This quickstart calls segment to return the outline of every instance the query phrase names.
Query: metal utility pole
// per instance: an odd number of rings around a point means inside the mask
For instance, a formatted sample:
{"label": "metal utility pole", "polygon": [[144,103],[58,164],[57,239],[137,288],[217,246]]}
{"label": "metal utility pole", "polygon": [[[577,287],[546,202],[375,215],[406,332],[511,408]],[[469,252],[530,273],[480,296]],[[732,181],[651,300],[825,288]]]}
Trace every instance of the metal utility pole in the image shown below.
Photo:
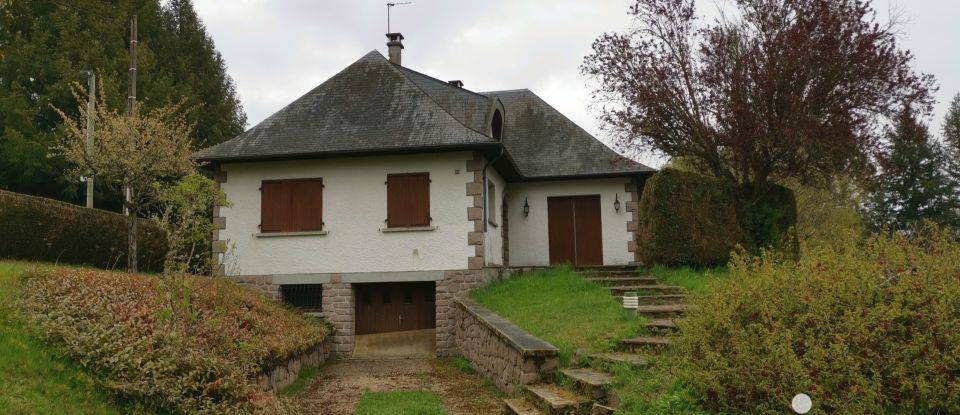
{"label": "metal utility pole", "polygon": [[[135,117],[136,93],[137,63],[137,57],[136,53],[137,47],[137,16],[135,15],[131,18],[130,35],[130,64],[128,72],[128,87],[127,112],[128,117]],[[131,191],[129,187],[124,188],[125,198],[124,212],[125,216],[130,214],[127,204],[131,199]]]}
{"label": "metal utility pole", "polygon": [[[94,70],[85,70],[84,72],[88,77],[88,91],[87,116],[87,135],[86,150],[88,155],[92,155],[94,151],[94,120],[96,96],[96,76]],[[86,187],[86,208],[93,208],[94,200],[94,178],[92,174],[88,177],[85,177]]]}

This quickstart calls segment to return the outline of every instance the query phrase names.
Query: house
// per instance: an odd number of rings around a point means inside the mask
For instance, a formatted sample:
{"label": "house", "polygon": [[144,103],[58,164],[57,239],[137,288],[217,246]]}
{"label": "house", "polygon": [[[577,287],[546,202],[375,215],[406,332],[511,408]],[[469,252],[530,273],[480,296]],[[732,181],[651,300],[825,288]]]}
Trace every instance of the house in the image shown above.
{"label": "house", "polygon": [[503,267],[529,267],[565,263],[577,265],[626,265],[634,262],[636,205],[643,182],[653,169],[621,157],[527,89],[476,93],[466,89],[461,81],[441,81],[401,65],[402,35],[388,34],[389,60],[374,50],[314,89],[239,136],[198,153],[198,159],[210,163],[219,185],[233,205],[213,213],[220,229],[214,237],[214,257],[219,271],[274,298],[323,315],[335,325],[334,353],[350,357],[361,336],[410,331],[427,331],[438,356],[452,351],[452,299],[480,285]]}

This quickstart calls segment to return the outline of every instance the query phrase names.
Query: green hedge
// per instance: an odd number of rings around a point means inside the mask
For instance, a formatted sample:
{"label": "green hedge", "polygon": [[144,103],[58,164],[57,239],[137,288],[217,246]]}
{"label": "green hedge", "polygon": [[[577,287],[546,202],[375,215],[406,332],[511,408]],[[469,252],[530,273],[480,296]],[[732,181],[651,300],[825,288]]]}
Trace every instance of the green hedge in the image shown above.
{"label": "green hedge", "polygon": [[[0,192],[0,258],[88,265],[104,268],[124,268],[126,263],[128,217],[119,214],[100,210],[88,209],[59,201],[4,191]],[[161,271],[166,250],[166,243],[161,231],[149,221],[141,220],[138,241],[138,258],[142,270]]]}
{"label": "green hedge", "polygon": [[723,181],[694,173],[665,168],[646,181],[639,203],[638,247],[641,261],[646,264],[677,265],[681,264],[702,266],[725,264],[729,259],[731,251],[743,241],[743,232],[738,220],[735,199],[735,187]]}
{"label": "green hedge", "polygon": [[[797,208],[793,191],[785,187],[774,185],[754,202],[738,207],[736,185],[723,180],[694,173],[672,169],[664,169],[647,180],[639,204],[638,247],[641,261],[648,265],[678,265],[709,266],[725,264],[729,260],[731,252],[739,245],[754,253],[758,253],[760,248],[773,247],[794,258],[798,252],[798,242],[793,228],[797,219]],[[748,194],[746,199],[755,199]]]}

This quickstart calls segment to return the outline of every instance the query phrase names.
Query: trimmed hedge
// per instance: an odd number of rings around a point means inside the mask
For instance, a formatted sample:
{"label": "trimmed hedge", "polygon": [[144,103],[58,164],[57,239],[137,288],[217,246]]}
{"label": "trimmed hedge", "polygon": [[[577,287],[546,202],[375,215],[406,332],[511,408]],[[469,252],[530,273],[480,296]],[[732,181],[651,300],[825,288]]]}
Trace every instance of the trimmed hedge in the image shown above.
{"label": "trimmed hedge", "polygon": [[639,203],[638,247],[641,261],[645,264],[677,265],[681,264],[703,266],[724,264],[729,260],[731,251],[743,241],[743,231],[738,220],[735,199],[735,187],[721,180],[694,173],[665,168],[646,181]]}
{"label": "trimmed hedge", "polygon": [[775,184],[757,202],[744,206],[737,206],[737,186],[724,180],[689,172],[665,168],[646,181],[639,204],[638,247],[641,261],[648,265],[678,265],[709,266],[726,264],[732,251],[739,245],[756,254],[762,248],[772,247],[794,258],[799,254],[798,241],[792,229],[797,219],[796,201],[792,190]]}
{"label": "trimmed hedge", "polygon": [[[126,267],[128,217],[119,214],[100,210],[90,209],[55,200],[31,196],[0,190],[0,258],[90,265],[102,268]],[[167,248],[165,238],[160,230],[151,221],[141,220],[138,231],[138,261],[142,270],[161,271]]]}

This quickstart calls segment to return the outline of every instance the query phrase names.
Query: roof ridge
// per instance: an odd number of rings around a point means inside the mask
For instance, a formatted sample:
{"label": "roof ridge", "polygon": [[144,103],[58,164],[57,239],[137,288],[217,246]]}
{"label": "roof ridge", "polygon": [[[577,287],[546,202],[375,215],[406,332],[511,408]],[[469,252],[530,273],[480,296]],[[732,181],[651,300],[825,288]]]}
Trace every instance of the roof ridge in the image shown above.
{"label": "roof ridge", "polygon": [[486,91],[479,93],[484,95],[489,94],[503,93],[512,92],[523,92],[521,91],[533,92],[528,88],[518,88],[516,89],[499,90],[491,91]]}
{"label": "roof ridge", "polygon": [[458,87],[449,84],[448,82],[424,73],[401,65],[390,63],[398,67],[412,72],[443,84],[451,88],[456,88],[456,90],[468,92],[468,93],[482,97],[487,98],[483,93],[476,92],[466,88]]}
{"label": "roof ridge", "polygon": [[406,79],[418,89],[423,94],[446,114],[465,128],[491,140],[495,141],[492,137],[488,137],[485,133],[476,130],[467,125],[448,111],[449,110],[442,105],[430,94],[425,91],[414,81],[407,76],[403,71],[397,68],[403,68],[435,80],[445,83],[445,82],[402,66],[394,64],[388,61],[391,67],[399,74]]}

